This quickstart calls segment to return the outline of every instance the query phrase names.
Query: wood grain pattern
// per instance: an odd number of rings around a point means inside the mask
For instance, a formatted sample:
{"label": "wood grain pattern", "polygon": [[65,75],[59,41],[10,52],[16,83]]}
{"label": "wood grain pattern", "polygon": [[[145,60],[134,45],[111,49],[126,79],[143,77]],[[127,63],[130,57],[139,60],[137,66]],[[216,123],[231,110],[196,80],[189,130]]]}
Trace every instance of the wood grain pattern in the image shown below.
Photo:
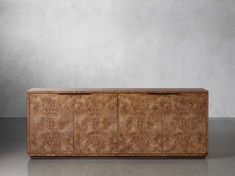
{"label": "wood grain pattern", "polygon": [[156,95],[138,94],[118,94],[118,110],[119,128],[118,132],[119,146],[119,152],[128,153],[161,153],[161,117],[159,113],[154,109],[157,107],[158,99]]}
{"label": "wood grain pattern", "polygon": [[165,102],[167,108],[163,114],[162,122],[163,144],[163,153],[207,153],[207,125],[208,105],[207,98],[208,98],[206,94],[194,95],[196,94],[189,94],[181,96],[175,95],[169,95],[164,102]]}
{"label": "wood grain pattern", "polygon": [[136,156],[187,157],[205,157],[208,153],[208,91],[204,89],[89,89],[67,90],[37,89],[31,89],[28,93],[28,152],[30,156],[42,157],[45,156]]}
{"label": "wood grain pattern", "polygon": [[30,98],[30,108],[29,112],[30,116],[29,123],[29,153],[52,154],[60,153],[65,154],[73,154],[73,117],[72,100],[71,96],[65,95],[43,94],[37,95],[39,94],[31,94],[29,98]]}
{"label": "wood grain pattern", "polygon": [[74,130],[75,138],[75,153],[80,154],[105,153],[113,153],[117,152],[117,94],[92,94],[90,95],[79,95],[75,96],[74,120],[75,126]]}

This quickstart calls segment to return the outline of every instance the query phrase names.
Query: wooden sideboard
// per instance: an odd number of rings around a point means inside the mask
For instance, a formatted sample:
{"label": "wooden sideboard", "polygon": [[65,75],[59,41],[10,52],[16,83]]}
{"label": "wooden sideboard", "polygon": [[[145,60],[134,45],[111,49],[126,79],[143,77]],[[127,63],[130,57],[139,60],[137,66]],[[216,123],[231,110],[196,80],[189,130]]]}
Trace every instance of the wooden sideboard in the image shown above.
{"label": "wooden sideboard", "polygon": [[58,156],[147,156],[172,157],[206,157],[208,153],[208,91],[204,89],[158,89],[146,88],[132,89],[127,89],[30,89],[27,93],[27,113],[28,135],[28,153],[31,157]]}

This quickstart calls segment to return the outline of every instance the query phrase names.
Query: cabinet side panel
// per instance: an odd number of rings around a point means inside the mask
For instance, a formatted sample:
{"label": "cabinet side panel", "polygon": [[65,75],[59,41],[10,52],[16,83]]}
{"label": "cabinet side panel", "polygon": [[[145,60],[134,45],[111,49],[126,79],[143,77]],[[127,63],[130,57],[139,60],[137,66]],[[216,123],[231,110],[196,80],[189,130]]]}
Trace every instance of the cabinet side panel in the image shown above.
{"label": "cabinet side panel", "polygon": [[27,110],[26,108],[27,114],[27,151],[29,155],[30,153],[30,95],[28,92],[26,95],[26,106]]}
{"label": "cabinet side panel", "polygon": [[30,94],[29,97],[30,104],[29,105],[29,154],[36,154],[44,156],[45,154],[60,155],[66,155],[73,154],[73,118],[72,97],[68,95],[46,94]]}

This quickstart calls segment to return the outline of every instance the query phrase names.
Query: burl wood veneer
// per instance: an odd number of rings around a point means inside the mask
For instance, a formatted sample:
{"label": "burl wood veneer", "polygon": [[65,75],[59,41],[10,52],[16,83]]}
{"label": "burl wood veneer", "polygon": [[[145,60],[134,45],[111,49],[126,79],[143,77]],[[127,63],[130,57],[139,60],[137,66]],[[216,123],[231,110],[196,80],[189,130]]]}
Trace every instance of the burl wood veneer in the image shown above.
{"label": "burl wood veneer", "polygon": [[30,89],[28,92],[28,151],[29,155],[34,157],[53,156],[158,156],[163,157],[167,156],[188,157],[205,157],[208,153],[208,91],[204,89],[65,89],[61,90],[55,89]]}
{"label": "burl wood veneer", "polygon": [[117,94],[91,94],[89,95],[75,95],[74,98],[74,153],[78,155],[100,154],[111,153],[117,153],[118,149],[117,140]]}

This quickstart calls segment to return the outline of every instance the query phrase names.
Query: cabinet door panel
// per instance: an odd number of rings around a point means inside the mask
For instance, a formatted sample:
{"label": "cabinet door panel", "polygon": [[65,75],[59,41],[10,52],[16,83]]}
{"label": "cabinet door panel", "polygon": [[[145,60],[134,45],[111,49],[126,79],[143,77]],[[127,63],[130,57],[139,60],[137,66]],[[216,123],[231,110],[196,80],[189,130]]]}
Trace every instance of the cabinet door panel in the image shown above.
{"label": "cabinet door panel", "polygon": [[29,123],[29,153],[34,154],[50,154],[61,155],[65,154],[65,155],[73,153],[73,116],[72,101],[72,97],[67,95],[47,94],[30,94],[29,99],[30,103],[29,104],[29,116],[30,114]]}
{"label": "cabinet door panel", "polygon": [[164,110],[162,121],[162,129],[163,149],[163,153],[167,153],[171,154],[178,153],[207,153],[207,131],[208,103],[207,94],[185,94],[183,95],[171,95],[167,96],[164,102],[168,108]]}
{"label": "cabinet door panel", "polygon": [[118,94],[118,130],[119,152],[122,153],[161,153],[161,115],[159,112],[159,99],[156,95],[140,94]]}
{"label": "cabinet door panel", "polygon": [[84,154],[102,154],[115,153],[117,150],[117,94],[98,94],[82,95],[83,94],[75,96],[74,117],[75,127],[74,125],[75,147],[75,153],[83,155]]}

